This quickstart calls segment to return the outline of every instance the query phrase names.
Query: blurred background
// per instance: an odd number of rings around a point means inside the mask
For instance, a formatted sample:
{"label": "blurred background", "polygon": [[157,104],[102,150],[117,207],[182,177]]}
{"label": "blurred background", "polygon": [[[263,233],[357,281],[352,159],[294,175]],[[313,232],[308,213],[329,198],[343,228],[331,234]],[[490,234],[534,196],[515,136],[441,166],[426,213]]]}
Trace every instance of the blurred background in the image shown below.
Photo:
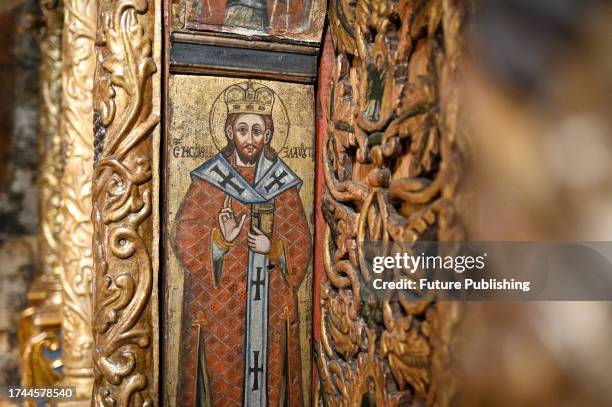
{"label": "blurred background", "polygon": [[[586,0],[488,0],[475,3],[473,18],[468,29],[465,79],[462,85],[464,98],[464,130],[472,149],[472,170],[465,189],[474,192],[475,204],[469,208],[472,218],[470,235],[476,240],[612,240],[612,4],[608,1]],[[463,402],[469,406],[612,406],[612,307],[610,303],[594,302],[473,303],[467,306],[464,348],[460,358],[463,370]]]}
{"label": "blurred background", "polygon": [[[612,2],[601,0],[484,0],[471,2],[472,15],[466,28],[466,46],[462,83],[462,135],[471,153],[471,171],[465,175],[463,192],[471,197],[463,209],[470,221],[469,234],[474,240],[612,240]],[[457,356],[461,403],[469,406],[612,406],[612,304],[595,302],[467,303],[460,350]],[[37,199],[36,187],[39,55],[37,42],[41,17],[35,0],[1,0],[0,5],[0,385],[19,385],[17,326],[36,267]]]}
{"label": "blurred background", "polygon": [[38,116],[39,102],[38,79],[40,60],[37,39],[41,15],[37,2],[30,0],[0,0],[0,7],[0,385],[16,385],[20,383],[17,332],[20,313],[26,305],[26,294],[36,269],[37,197],[36,179]]}

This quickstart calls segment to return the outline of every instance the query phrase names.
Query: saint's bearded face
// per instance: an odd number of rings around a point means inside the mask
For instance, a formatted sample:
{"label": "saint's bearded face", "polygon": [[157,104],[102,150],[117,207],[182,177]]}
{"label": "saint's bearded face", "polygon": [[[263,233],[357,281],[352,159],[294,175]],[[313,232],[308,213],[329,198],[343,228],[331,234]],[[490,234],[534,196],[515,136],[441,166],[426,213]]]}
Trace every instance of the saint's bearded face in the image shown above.
{"label": "saint's bearded face", "polygon": [[264,147],[270,139],[271,133],[266,127],[265,121],[261,115],[249,113],[238,114],[232,125],[228,126],[226,130],[229,138],[233,141],[236,153],[243,164],[250,165],[254,165],[258,160],[262,152]]}

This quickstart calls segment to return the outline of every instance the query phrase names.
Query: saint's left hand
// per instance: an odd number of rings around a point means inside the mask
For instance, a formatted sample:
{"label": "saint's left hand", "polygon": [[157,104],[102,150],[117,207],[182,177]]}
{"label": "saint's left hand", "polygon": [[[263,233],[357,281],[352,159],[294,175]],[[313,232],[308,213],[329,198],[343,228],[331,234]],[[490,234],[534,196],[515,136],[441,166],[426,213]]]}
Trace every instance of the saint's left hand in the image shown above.
{"label": "saint's left hand", "polygon": [[270,239],[259,229],[253,225],[252,228],[255,233],[248,232],[248,244],[251,249],[255,252],[266,255],[270,253],[271,244]]}

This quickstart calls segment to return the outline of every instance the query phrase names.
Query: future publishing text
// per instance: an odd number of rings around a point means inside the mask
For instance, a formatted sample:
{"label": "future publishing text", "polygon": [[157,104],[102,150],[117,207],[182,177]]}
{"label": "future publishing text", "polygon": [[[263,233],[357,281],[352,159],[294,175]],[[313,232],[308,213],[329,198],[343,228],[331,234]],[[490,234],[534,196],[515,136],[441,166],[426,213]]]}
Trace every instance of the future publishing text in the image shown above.
{"label": "future publishing text", "polygon": [[[372,281],[372,287],[376,290],[412,290],[421,292],[428,291],[445,291],[450,292],[462,290],[471,291],[512,291],[529,292],[531,288],[530,281],[520,281],[513,278],[493,278],[487,270],[487,252],[480,255],[463,255],[449,256],[400,253],[390,256],[376,256],[371,259],[372,271],[375,275]],[[406,277],[398,277],[397,271],[402,271]],[[386,270],[397,272],[385,273]],[[436,275],[439,271],[444,273]],[[469,273],[469,277],[463,273]]]}

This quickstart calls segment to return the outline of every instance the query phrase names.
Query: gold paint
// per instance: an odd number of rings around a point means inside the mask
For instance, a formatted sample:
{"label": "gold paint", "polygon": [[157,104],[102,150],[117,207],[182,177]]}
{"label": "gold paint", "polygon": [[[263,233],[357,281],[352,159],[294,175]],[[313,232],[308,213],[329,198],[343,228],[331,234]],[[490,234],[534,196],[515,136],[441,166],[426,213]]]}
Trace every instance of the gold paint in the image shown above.
{"label": "gold paint", "polygon": [[387,406],[412,405],[451,406],[457,376],[450,367],[455,328],[460,316],[458,304],[409,301],[401,295],[378,300],[369,290],[370,275],[365,261],[363,244],[367,240],[381,241],[385,246],[392,241],[414,241],[418,239],[463,240],[463,228],[454,208],[458,200],[457,187],[461,173],[461,141],[456,131],[458,106],[455,76],[461,49],[461,27],[465,12],[462,2],[426,0],[422,2],[358,1],[333,0],[330,4],[330,28],[336,50],[328,108],[330,120],[324,142],[323,159],[326,188],[322,201],[327,223],[323,257],[325,276],[319,300],[321,305],[321,339],[316,353],[319,371],[321,398],[329,406],[355,406],[371,403]]}
{"label": "gold paint", "polygon": [[[54,370],[62,365],[59,359],[49,359],[43,355],[43,351],[58,351],[59,342],[61,291],[61,266],[59,248],[60,235],[62,221],[61,212],[60,180],[62,172],[60,128],[61,80],[61,56],[63,13],[61,0],[42,0],[40,3],[46,22],[39,41],[41,54],[40,81],[41,102],[40,111],[38,154],[40,162],[38,172],[39,206],[39,227],[38,238],[39,258],[38,275],[34,281],[28,295],[29,306],[22,313],[19,325],[19,337],[22,372],[21,385],[26,386],[50,386],[56,383],[61,376]],[[30,400],[25,405],[35,405]]]}
{"label": "gold paint", "polygon": [[159,110],[159,61],[161,50],[160,0],[99,0],[96,40],[97,61],[94,84],[95,163],[93,181],[94,279],[94,347],[93,354],[95,379],[92,404],[96,406],[153,406],[158,404],[157,389],[158,364],[157,359],[158,334],[157,315],[157,251],[158,163],[157,159]]}
{"label": "gold paint", "polygon": [[[216,112],[215,100],[231,84],[246,82],[242,79],[219,77],[172,75],[169,82],[169,106],[173,106],[168,118],[166,180],[166,229],[171,232],[180,205],[191,181],[190,172],[218,152],[213,139],[224,138],[223,129],[226,111],[222,105],[218,115],[209,115],[210,111]],[[276,93],[276,100],[281,100],[285,107],[287,117],[282,113],[281,104],[275,101],[278,110],[273,112],[275,125],[274,146],[279,155],[302,180],[303,184],[299,192],[312,233],[313,228],[314,192],[314,92],[311,85],[260,80],[254,82],[267,86]],[[310,406],[312,360],[310,343],[312,336],[312,263],[298,292],[298,305],[300,320],[300,332],[302,375],[302,388],[305,406]],[[181,331],[184,273],[171,247],[170,242],[166,241],[165,265],[168,290],[167,323],[166,338],[179,338]],[[178,385],[180,341],[166,342],[166,387],[169,400],[166,404],[173,407]],[[209,127],[209,117],[213,117],[213,132],[220,131],[212,136]],[[286,125],[290,124],[288,134]],[[282,142],[287,134],[286,142]]]}
{"label": "gold paint", "polygon": [[67,386],[76,386],[76,399],[90,403],[93,379],[92,346],[92,285],[93,271],[91,209],[91,182],[93,170],[93,132],[91,120],[93,116],[92,103],[93,74],[95,66],[94,42],[96,19],[96,0],[65,0],[64,6],[65,10],[63,41],[62,80],[63,99],[62,122],[62,143],[64,158],[64,168],[61,184],[63,222],[60,247],[63,266],[62,285],[63,289],[62,306],[62,359],[64,367],[64,376],[60,384]]}

